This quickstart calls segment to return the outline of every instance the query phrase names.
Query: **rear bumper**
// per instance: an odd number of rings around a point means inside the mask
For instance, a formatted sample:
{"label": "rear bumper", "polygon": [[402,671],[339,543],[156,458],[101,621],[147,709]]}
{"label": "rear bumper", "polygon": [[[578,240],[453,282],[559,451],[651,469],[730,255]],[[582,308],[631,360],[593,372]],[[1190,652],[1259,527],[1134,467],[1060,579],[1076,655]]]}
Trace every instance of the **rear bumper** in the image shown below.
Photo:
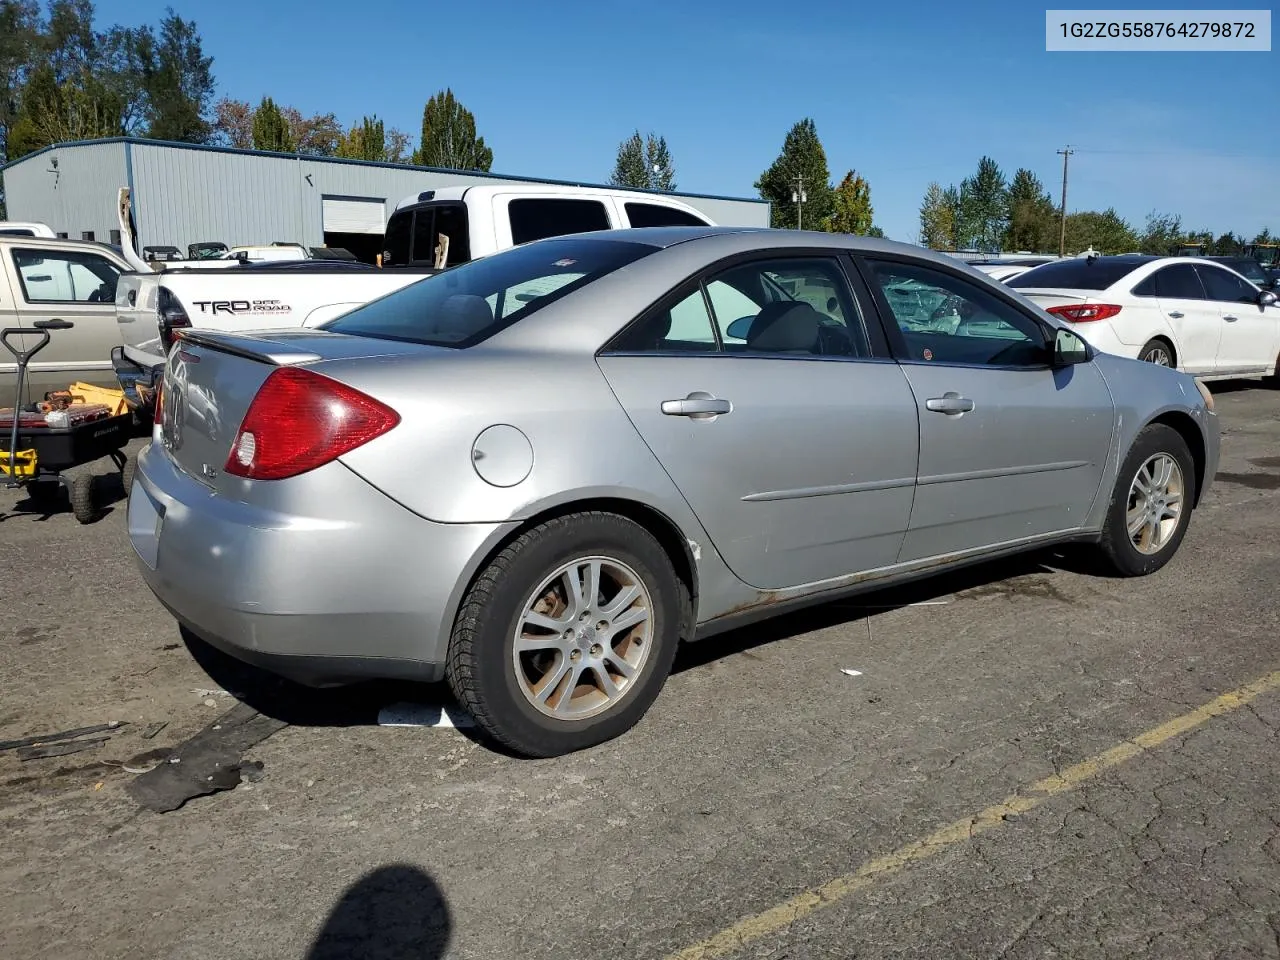
{"label": "rear bumper", "polygon": [[119,345],[112,347],[110,357],[116,379],[124,393],[126,403],[131,409],[148,411],[153,407],[155,386],[162,373],[165,359],[162,355],[154,355],[134,348]]}
{"label": "rear bumper", "polygon": [[195,636],[238,659],[308,685],[332,684],[377,677],[434,680],[441,678],[454,612],[476,569],[512,524],[436,524],[409,512],[336,462],[301,478],[301,504],[325,503],[324,516],[293,514],[217,495],[176,467],[166,451],[154,443],[141,453],[128,506],[128,532],[145,582],[170,613]]}

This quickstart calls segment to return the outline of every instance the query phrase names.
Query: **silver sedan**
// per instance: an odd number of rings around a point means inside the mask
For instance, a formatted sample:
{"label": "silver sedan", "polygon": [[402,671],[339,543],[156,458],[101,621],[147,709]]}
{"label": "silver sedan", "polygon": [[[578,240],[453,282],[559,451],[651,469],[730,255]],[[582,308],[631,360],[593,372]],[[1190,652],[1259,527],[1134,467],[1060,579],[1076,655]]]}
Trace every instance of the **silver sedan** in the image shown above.
{"label": "silver sedan", "polygon": [[251,336],[190,332],[169,353],[154,440],[140,458],[127,512],[130,538],[149,586],[189,633],[242,659],[311,685],[375,677],[445,680],[491,739],[524,756],[553,756],[617,737],[636,723],[659,695],[679,645],[796,607],[1047,544],[1088,542],[1118,575],[1150,575],[1172,558],[1218,462],[1219,438],[1211,394],[1197,381],[1173,370],[1099,353],[1030,301],[957,260],[889,241],[811,233],[719,228],[649,228],[542,240],[429,277],[313,330],[263,331]]}

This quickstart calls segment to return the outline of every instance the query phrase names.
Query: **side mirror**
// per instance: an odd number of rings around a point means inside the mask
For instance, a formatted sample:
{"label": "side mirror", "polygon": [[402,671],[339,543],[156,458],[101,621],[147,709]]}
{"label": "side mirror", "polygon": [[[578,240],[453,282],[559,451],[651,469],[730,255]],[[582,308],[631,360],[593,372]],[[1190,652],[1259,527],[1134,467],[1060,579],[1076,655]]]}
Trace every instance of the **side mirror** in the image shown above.
{"label": "side mirror", "polygon": [[1087,345],[1083,339],[1071,330],[1061,328],[1056,330],[1053,346],[1053,361],[1055,366],[1067,366],[1082,363],[1088,360],[1089,354]]}
{"label": "side mirror", "polygon": [[739,318],[728,325],[725,332],[728,337],[740,340],[747,340],[755,316],[747,316]]}
{"label": "side mirror", "polygon": [[1257,296],[1258,304],[1263,308],[1276,305],[1279,299],[1276,293],[1271,290],[1261,290]]}

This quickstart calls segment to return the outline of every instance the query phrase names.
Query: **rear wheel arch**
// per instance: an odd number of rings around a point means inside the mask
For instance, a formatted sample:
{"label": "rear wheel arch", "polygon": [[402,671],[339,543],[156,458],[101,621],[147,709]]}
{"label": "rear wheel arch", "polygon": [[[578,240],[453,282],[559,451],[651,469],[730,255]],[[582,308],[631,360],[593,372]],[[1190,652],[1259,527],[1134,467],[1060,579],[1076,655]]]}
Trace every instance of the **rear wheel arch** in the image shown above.
{"label": "rear wheel arch", "polygon": [[1169,411],[1153,419],[1148,424],[1163,424],[1177,431],[1183,439],[1191,453],[1195,468],[1195,495],[1192,506],[1198,506],[1205,483],[1205,474],[1207,457],[1204,438],[1199,426],[1190,415],[1177,411]]}
{"label": "rear wheel arch", "polygon": [[1178,349],[1170,336],[1162,333],[1151,336],[1140,348],[1138,359],[1144,358],[1150,347],[1157,344],[1164,346],[1169,352],[1172,369],[1178,369],[1179,355]]}

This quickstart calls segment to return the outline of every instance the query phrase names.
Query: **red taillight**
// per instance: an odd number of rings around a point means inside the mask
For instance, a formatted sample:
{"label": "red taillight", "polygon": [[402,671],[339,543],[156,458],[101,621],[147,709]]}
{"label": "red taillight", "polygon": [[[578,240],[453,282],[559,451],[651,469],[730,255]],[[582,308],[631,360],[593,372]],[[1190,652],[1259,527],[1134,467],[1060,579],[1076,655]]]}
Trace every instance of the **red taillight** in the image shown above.
{"label": "red taillight", "polygon": [[397,413],[382,403],[346,385],[319,374],[296,368],[281,368],[274,371],[260,387],[242,421],[224,468],[228,474],[258,480],[274,480],[295,476],[325,464],[393,429],[401,420]]}
{"label": "red taillight", "polygon": [[1086,322],[1108,319],[1118,314],[1121,310],[1120,305],[1106,304],[1082,304],[1078,305],[1057,305],[1045,308],[1047,312],[1063,318],[1073,323]]}

